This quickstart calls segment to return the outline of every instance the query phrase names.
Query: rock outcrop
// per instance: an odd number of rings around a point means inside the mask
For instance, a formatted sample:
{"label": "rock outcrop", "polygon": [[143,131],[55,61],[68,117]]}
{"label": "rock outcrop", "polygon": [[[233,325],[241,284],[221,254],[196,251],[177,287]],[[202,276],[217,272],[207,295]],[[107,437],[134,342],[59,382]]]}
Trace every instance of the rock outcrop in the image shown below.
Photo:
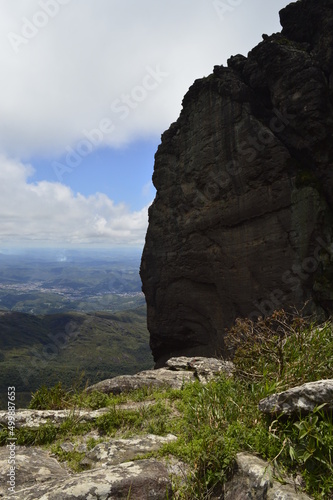
{"label": "rock outcrop", "polygon": [[310,413],[317,407],[321,405],[324,405],[325,410],[333,410],[333,379],[327,379],[306,383],[300,386],[295,387],[280,393],[273,394],[261,400],[259,404],[259,408],[263,413],[270,414],[296,415]]}
{"label": "rock outcrop", "polygon": [[[16,461],[15,489],[18,491],[33,487],[35,488],[44,483],[49,484],[50,480],[58,483],[67,479],[70,477],[69,473],[65,470],[55,458],[51,457],[49,452],[37,447],[16,447],[15,459]],[[8,492],[8,477],[3,473],[8,470],[8,447],[0,447],[0,468],[2,472],[0,483],[0,497],[5,499],[9,497],[15,497]],[[23,495],[17,495],[16,498],[25,498]]]}
{"label": "rock outcrop", "polygon": [[[143,500],[165,500],[172,497],[172,489],[168,471],[165,465],[155,460],[140,460],[125,462],[111,467],[95,469],[81,474],[77,474],[60,479],[55,477],[41,482],[36,481],[30,486],[19,489],[9,497],[15,500],[82,500],[86,499],[111,500],[132,498]],[[45,467],[39,474],[45,474]]]}
{"label": "rock outcrop", "polygon": [[195,358],[181,357],[168,359],[166,367],[154,370],[148,370],[140,372],[134,375],[124,375],[105,380],[91,386],[86,389],[87,393],[96,391],[108,394],[118,394],[131,391],[145,387],[151,387],[155,388],[170,387],[176,389],[181,389],[187,383],[198,381],[205,383],[214,378],[217,374],[222,373],[228,376],[232,376],[234,370],[234,366],[232,362],[213,358],[207,358],[199,357]]}
{"label": "rock outcrop", "polygon": [[[9,495],[13,500],[104,499],[134,498],[138,500],[165,500],[178,497],[179,488],[193,472],[188,464],[172,456],[161,456],[157,459],[146,457],[179,439],[177,435],[134,434],[130,437],[106,436],[93,422],[116,410],[120,412],[130,410],[143,411],[155,401],[146,400],[138,402],[133,401],[95,410],[84,410],[79,408],[63,410],[17,410],[15,417],[15,427],[29,434],[29,430],[40,430],[45,423],[58,428],[70,417],[75,418],[76,423],[90,423],[86,431],[67,435],[59,440],[57,445],[68,461],[70,454],[79,455],[80,473],[73,473],[68,466],[58,462],[50,450],[35,446],[15,446],[15,491]],[[246,498],[254,498],[260,500],[306,500],[312,498],[302,492],[304,486],[301,477],[289,478],[260,457],[246,452],[237,454],[231,479],[212,493],[211,500],[242,500]],[[294,411],[306,407],[308,411],[325,402],[328,409],[332,409],[332,379],[305,384],[280,394],[271,396],[260,402],[260,410],[266,413],[283,412],[294,405]],[[187,373],[204,384],[222,372],[232,376],[232,364],[215,359],[179,357],[170,359],[165,370],[151,370],[151,373],[166,372],[177,375]],[[3,445],[0,449],[0,470],[8,471],[9,448]],[[0,498],[8,498],[8,473],[2,473],[0,480]],[[7,412],[0,412],[0,427],[6,428],[8,421]],[[147,375],[145,383],[149,386],[150,380]],[[169,375],[166,380],[170,382]]]}
{"label": "rock outcrop", "polygon": [[309,500],[312,498],[301,491],[295,481],[285,478],[283,483],[276,480],[272,466],[265,461],[254,455],[246,453],[239,453],[236,457],[236,462],[235,473],[232,479],[225,485],[224,492],[224,500],[241,500],[253,498],[259,500]]}
{"label": "rock outcrop", "polygon": [[[15,412],[15,424],[17,428],[27,428],[36,429],[50,422],[56,426],[60,426],[62,424],[75,413],[75,417],[82,423],[91,422],[95,421],[99,417],[106,413],[109,409],[92,410],[76,409],[74,413],[73,410],[34,410],[22,409]],[[8,419],[8,411],[0,411],[0,426],[6,427]]]}
{"label": "rock outcrop", "polygon": [[240,55],[229,58],[227,67],[215,66],[213,74],[194,83],[184,98],[182,111],[178,119],[162,136],[162,141],[156,154],[153,181],[158,193],[149,211],[149,224],[141,267],[141,275],[147,306],[151,348],[158,367],[173,355],[210,356],[226,352],[223,340],[226,327],[231,326],[236,317],[256,317],[271,313],[276,309],[290,305],[302,306],[308,300],[310,309],[323,315],[333,310],[333,254],[332,250],[333,232],[333,0],[301,0],[291,4],[280,12],[282,32],[267,37],[245,57]]}

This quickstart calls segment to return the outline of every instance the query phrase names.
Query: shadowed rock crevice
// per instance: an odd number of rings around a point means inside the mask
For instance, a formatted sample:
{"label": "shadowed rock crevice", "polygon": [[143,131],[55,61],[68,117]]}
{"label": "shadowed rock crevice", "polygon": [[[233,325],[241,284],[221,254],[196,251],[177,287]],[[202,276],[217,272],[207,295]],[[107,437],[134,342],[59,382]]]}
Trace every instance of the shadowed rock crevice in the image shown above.
{"label": "shadowed rock crevice", "polygon": [[149,224],[141,267],[141,275],[148,308],[148,326],[152,351],[157,366],[162,366],[169,357],[180,355],[209,355],[225,354],[224,343],[225,328],[232,326],[236,317],[257,317],[291,305],[301,308],[305,301],[309,301],[309,310],[324,315],[333,310],[333,260],[332,255],[333,227],[333,147],[332,143],[333,123],[332,97],[333,73],[333,2],[327,1],[302,0],[283,9],[280,14],[282,32],[267,37],[245,57],[240,55],[229,58],[227,67],[215,66],[212,75],[195,81],[184,98],[182,111],[177,121],[164,133],[155,157],[153,181],[158,193],[149,211]]}

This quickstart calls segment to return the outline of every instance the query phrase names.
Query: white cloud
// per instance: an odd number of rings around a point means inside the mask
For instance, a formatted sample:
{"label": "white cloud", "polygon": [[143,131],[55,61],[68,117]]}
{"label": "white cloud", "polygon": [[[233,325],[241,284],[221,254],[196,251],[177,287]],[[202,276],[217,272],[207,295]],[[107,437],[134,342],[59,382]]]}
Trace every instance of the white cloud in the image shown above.
{"label": "white cloud", "polygon": [[[224,0],[218,4],[229,4],[226,14],[216,11],[216,0],[139,0],[0,0],[0,64],[2,72],[0,95],[0,214],[0,235],[2,242],[39,245],[142,245],[147,225],[147,208],[132,213],[125,204],[116,204],[105,195],[99,193],[89,197],[77,195],[60,183],[40,182],[36,184],[28,183],[32,170],[21,163],[39,155],[49,158],[68,154],[73,150],[80,152],[89,137],[96,147],[106,145],[115,147],[142,138],[146,139],[161,134],[178,116],[184,94],[195,79],[210,74],[215,64],[225,64],[228,57],[239,52],[245,53],[260,41],[262,32],[270,33],[279,29],[278,10],[288,4],[290,0],[275,0],[274,5],[266,0]],[[149,184],[142,189],[142,198],[149,199]]]}
{"label": "white cloud", "polygon": [[138,245],[142,246],[147,226],[147,207],[137,212],[131,212],[125,204],[115,204],[106,195],[98,193],[93,196],[85,197],[79,194],[75,195],[69,188],[59,183],[41,182],[33,184],[29,182],[29,177],[32,173],[32,168],[17,161],[9,160],[1,155],[0,160],[0,238],[2,245],[9,244],[13,246],[22,244],[40,246],[91,246]]}
{"label": "white cloud", "polygon": [[[217,12],[213,0],[170,0],[164,3],[153,0],[28,0],[3,0],[0,4],[0,27],[2,35],[0,42],[0,62],[3,74],[0,96],[0,149],[7,154],[20,156],[64,151],[65,147],[73,145],[83,137],[82,131],[96,128],[102,118],[112,119],[115,124],[114,132],[103,137],[106,144],[114,145],[154,133],[162,133],[177,117],[183,95],[194,80],[210,73],[215,64],[225,63],[230,54],[248,50],[260,40],[262,31],[268,32],[278,28],[278,9],[287,4],[289,0],[276,0],[273,6],[265,0],[239,1],[227,0],[223,3],[232,5],[222,20]],[[142,85],[148,69],[159,67],[170,76],[161,79],[156,88],[149,90],[146,97],[123,119],[111,110],[111,104],[134,92],[137,87]],[[20,43],[12,41],[15,34],[26,41]],[[52,4],[57,14],[48,16],[45,12],[52,10]]]}

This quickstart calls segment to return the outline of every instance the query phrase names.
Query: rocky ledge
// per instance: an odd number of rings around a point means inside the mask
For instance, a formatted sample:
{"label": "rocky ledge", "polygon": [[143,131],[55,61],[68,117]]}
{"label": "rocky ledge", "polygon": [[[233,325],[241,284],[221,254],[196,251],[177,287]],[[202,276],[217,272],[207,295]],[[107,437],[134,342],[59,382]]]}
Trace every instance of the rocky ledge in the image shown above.
{"label": "rocky ledge", "polygon": [[[143,459],[143,455],[156,451],[163,445],[176,440],[177,436],[171,434],[160,436],[151,434],[136,436],[129,438],[110,438],[106,440],[94,430],[86,434],[63,442],[60,448],[65,452],[77,452],[82,454],[81,467],[86,470],[80,473],[73,473],[63,463],[59,463],[49,451],[40,447],[16,447],[16,485],[15,492],[9,496],[15,500],[57,500],[61,499],[74,500],[94,499],[105,500],[133,498],[137,500],[165,500],[177,497],[173,485],[185,479],[191,472],[185,463],[171,459]],[[239,453],[236,457],[233,478],[224,485],[223,493],[211,497],[211,500],[241,500],[252,497],[258,500],[306,500],[311,498],[302,492],[296,480],[284,476],[277,481],[274,468],[259,457],[245,453]],[[150,387],[158,372],[158,387],[178,387],[185,382],[193,382],[201,378],[201,383],[205,383],[221,373],[231,376],[233,371],[232,363],[212,358],[182,358],[169,359],[168,368],[129,376],[123,386],[123,378],[117,377],[91,387],[90,393],[95,387],[120,393],[137,387],[137,380],[140,379],[140,387]],[[308,401],[308,411],[319,405],[325,404],[332,410],[333,379],[310,383],[270,397],[260,402],[260,408],[264,413],[285,412],[287,403],[288,415],[299,412],[300,402]],[[73,410],[51,411],[21,410],[16,413],[17,428],[38,429],[42,424],[51,423],[58,426],[73,413]],[[110,407],[93,411],[75,409],[75,417],[82,422],[89,422],[109,412]],[[0,467],[3,472],[8,469],[8,448],[3,446],[0,450]],[[8,488],[6,475],[2,475],[0,483],[0,498],[8,498]],[[150,402],[133,403],[117,405],[118,411],[138,408]],[[0,412],[0,425],[7,426],[7,412]],[[99,442],[91,450],[88,443],[93,439]],[[185,373],[192,376],[184,379]],[[120,382],[116,389],[116,379]]]}
{"label": "rocky ledge", "polygon": [[216,375],[222,372],[228,376],[232,376],[234,370],[234,366],[232,362],[213,358],[195,357],[197,358],[180,357],[169,359],[166,363],[164,368],[153,370],[147,370],[134,375],[128,375],[120,376],[105,380],[87,388],[87,392],[97,391],[109,394],[109,393],[118,394],[145,387],[153,387],[157,388],[166,387],[170,387],[176,389],[181,389],[184,384],[198,380],[203,383],[206,383]]}

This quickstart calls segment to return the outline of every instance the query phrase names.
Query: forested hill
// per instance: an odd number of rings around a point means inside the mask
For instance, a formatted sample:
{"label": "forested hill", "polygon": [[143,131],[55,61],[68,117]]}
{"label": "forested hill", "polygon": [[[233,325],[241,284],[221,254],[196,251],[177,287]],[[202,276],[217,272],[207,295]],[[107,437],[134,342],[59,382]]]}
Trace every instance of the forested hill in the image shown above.
{"label": "forested hill", "polygon": [[[29,393],[42,385],[52,386],[60,381],[65,386],[71,386],[75,382],[83,384],[87,381],[93,383],[103,379],[122,374],[131,374],[144,369],[152,367],[152,358],[149,346],[149,338],[146,326],[146,308],[142,307],[133,310],[116,313],[101,312],[89,313],[72,313],[35,316],[28,314],[13,312],[0,312],[0,389],[2,394],[6,394],[8,386],[15,386],[18,393]],[[26,403],[27,394],[22,404]]]}

